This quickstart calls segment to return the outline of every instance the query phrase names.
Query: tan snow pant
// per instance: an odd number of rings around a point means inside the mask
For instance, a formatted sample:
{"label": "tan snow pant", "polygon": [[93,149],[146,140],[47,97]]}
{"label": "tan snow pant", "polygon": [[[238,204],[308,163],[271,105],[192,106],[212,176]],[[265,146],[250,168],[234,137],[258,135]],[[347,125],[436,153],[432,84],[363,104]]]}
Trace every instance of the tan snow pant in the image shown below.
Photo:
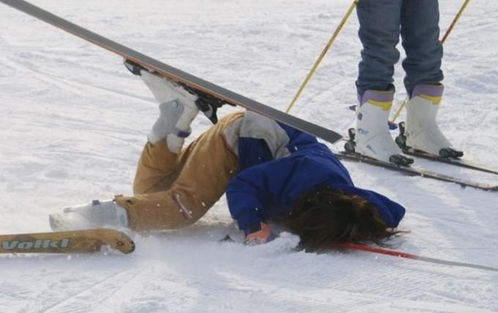
{"label": "tan snow pant", "polygon": [[153,144],[147,143],[139,160],[134,185],[134,197],[116,196],[116,203],[127,210],[129,219],[129,227],[134,230],[141,231],[179,228],[192,224],[202,217],[207,211],[223,194],[229,181],[238,170],[238,158],[228,143],[224,131],[229,126],[245,114],[241,112],[228,115],[194,141],[179,154],[171,153],[164,142]]}

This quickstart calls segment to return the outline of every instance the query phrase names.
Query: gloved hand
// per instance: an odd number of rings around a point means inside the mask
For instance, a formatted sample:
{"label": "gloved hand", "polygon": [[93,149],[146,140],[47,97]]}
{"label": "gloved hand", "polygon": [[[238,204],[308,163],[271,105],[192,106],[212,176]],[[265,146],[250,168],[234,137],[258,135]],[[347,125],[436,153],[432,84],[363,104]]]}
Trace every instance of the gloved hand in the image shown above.
{"label": "gloved hand", "polygon": [[260,223],[259,225],[257,224],[250,227],[246,230],[245,231],[246,236],[245,239],[244,243],[249,245],[253,245],[266,243],[275,239],[275,237],[272,233],[270,228],[268,224],[264,223]]}

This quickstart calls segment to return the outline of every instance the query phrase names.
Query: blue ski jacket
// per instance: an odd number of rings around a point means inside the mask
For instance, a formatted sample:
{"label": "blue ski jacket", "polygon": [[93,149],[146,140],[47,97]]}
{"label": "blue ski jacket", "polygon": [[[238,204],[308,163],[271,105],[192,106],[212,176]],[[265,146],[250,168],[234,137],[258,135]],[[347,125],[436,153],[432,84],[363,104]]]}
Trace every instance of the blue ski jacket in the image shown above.
{"label": "blue ski jacket", "polygon": [[[288,215],[291,209],[303,193],[311,191],[320,186],[329,186],[347,193],[361,196],[378,209],[380,215],[389,227],[396,227],[405,214],[405,209],[399,204],[376,192],[355,187],[349,173],[327,146],[318,142],[316,138],[288,126],[267,120],[265,125],[258,123],[257,130],[258,136],[254,136],[254,127],[244,127],[250,131],[240,131],[238,142],[238,152],[240,171],[230,182],[226,190],[226,195],[230,212],[232,216],[238,223],[239,228],[247,233],[253,226],[263,222],[279,222]],[[246,124],[252,124],[248,120],[246,112]],[[266,119],[257,115],[256,119]],[[272,135],[264,136],[265,132]]]}

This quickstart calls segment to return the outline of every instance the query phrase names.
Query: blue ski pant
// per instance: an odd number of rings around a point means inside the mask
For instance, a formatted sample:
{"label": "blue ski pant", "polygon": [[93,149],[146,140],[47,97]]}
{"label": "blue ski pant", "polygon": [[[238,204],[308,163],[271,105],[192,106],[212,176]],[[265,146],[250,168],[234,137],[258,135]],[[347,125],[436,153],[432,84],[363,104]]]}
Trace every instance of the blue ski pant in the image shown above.
{"label": "blue ski pant", "polygon": [[406,56],[402,64],[405,72],[404,84],[409,96],[417,84],[433,84],[440,83],[443,79],[441,64],[443,52],[442,46],[439,40],[439,7],[438,0],[361,0],[357,6],[357,13],[360,25],[359,36],[363,46],[359,68],[359,74],[356,83],[358,94],[360,98],[366,90],[394,90],[393,82],[394,66],[399,60],[400,54],[396,47],[401,37]]}

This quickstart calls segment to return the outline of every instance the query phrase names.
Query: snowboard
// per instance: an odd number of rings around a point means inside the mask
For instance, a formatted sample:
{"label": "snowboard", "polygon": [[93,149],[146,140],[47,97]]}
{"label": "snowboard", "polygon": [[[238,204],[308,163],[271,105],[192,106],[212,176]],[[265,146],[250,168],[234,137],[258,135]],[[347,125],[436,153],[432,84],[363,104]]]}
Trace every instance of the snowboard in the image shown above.
{"label": "snowboard", "polygon": [[93,44],[112,52],[157,74],[162,77],[184,86],[197,93],[200,97],[206,101],[216,101],[220,104],[227,104],[240,106],[302,131],[308,133],[331,143],[335,143],[343,137],[340,134],[328,129],[288,114],[229,90],[168,65],[132,49],[118,43],[68,21],[40,8],[22,0],[0,0],[3,3],[45,22],[70,33]]}

